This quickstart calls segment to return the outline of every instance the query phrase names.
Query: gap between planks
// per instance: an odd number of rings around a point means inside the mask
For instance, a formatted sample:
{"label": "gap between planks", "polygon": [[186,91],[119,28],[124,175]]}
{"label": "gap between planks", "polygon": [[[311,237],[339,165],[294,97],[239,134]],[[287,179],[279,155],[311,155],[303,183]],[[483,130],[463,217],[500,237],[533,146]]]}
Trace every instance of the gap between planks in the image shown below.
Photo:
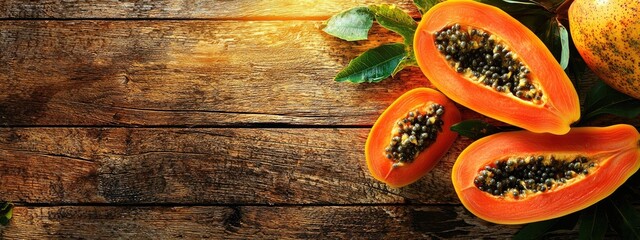
{"label": "gap between planks", "polygon": [[338,128],[343,129],[365,129],[370,128],[374,125],[305,125],[307,124],[298,125],[286,123],[258,123],[256,124],[221,125],[8,125],[0,126],[0,129],[22,128],[27,129],[50,128],[69,128],[82,129],[80,128],[89,129],[116,129],[120,128],[131,129],[237,129],[270,129],[268,128],[277,129],[334,129]]}
{"label": "gap between planks", "polygon": [[[92,17],[86,18],[0,18],[0,21],[241,21],[309,21],[324,21],[328,20],[332,16],[311,16],[309,17],[251,17],[229,18],[90,18]],[[418,21],[422,18],[414,18],[414,20]]]}
{"label": "gap between planks", "polygon": [[100,207],[367,207],[386,206],[409,207],[419,207],[436,206],[441,207],[454,206],[463,206],[458,203],[276,203],[272,204],[260,203],[214,203],[210,204],[202,203],[133,203],[39,203],[17,202],[11,202],[17,207]]}

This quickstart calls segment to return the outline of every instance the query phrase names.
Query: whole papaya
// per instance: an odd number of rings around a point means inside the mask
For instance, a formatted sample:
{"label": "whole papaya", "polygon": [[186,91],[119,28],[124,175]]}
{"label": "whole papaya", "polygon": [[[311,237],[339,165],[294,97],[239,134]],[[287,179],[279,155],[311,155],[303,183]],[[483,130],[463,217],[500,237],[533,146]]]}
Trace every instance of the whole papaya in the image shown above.
{"label": "whole papaya", "polygon": [[609,85],[617,90],[640,100],[640,1],[636,0],[576,0],[571,6],[568,13],[572,38],[579,52],[588,66],[592,70]]}

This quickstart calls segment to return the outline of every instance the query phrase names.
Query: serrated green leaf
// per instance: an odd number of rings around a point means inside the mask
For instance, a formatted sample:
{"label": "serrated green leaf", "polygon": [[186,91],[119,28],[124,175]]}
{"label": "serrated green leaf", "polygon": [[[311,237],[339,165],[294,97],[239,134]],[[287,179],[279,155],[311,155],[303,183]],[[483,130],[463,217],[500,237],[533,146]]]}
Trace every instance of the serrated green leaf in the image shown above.
{"label": "serrated green leaf", "polygon": [[609,223],[605,208],[596,203],[595,205],[584,210],[582,215],[580,219],[579,238],[581,240],[592,240],[603,239],[608,229]]}
{"label": "serrated green leaf", "polygon": [[335,78],[335,81],[342,82],[346,81],[355,83],[372,82],[378,82],[389,77],[397,67],[402,59],[407,55],[406,46],[401,43],[396,43],[394,44],[387,44],[368,50],[351,61],[348,66],[341,71]]}
{"label": "serrated green leaf", "polygon": [[540,27],[536,32],[538,36],[545,44],[560,64],[565,70],[569,62],[570,51],[569,46],[569,37],[567,29],[555,18],[551,18],[547,20],[545,24]]}
{"label": "serrated green leaf", "polygon": [[439,1],[437,0],[413,0],[414,4],[418,9],[421,14],[423,15],[432,7],[436,5]]}
{"label": "serrated green leaf", "polygon": [[12,217],[13,205],[13,204],[6,202],[1,204],[0,205],[0,225],[6,226],[9,222]]}
{"label": "serrated green leaf", "polygon": [[337,14],[333,16],[327,21],[326,26],[323,31],[333,36],[349,41],[366,40],[368,36],[368,33],[373,24],[374,14],[370,11],[368,7],[356,7]]}
{"label": "serrated green leaf", "polygon": [[634,208],[628,201],[628,200],[621,196],[615,196],[607,198],[607,212],[608,218],[611,223],[611,225],[616,232],[621,235],[623,239],[640,239],[640,217],[637,212]]}
{"label": "serrated green leaf", "polygon": [[640,101],[617,91],[599,80],[588,92],[585,101],[585,114],[583,112],[584,120],[588,120],[601,114],[611,114],[622,117],[633,118],[640,116]]}
{"label": "serrated green leaf", "polygon": [[418,65],[416,60],[413,51],[409,51],[406,56],[402,59],[398,65],[394,70],[392,73],[392,76],[394,76],[399,72],[404,69],[404,68],[413,66],[417,67]]}
{"label": "serrated green leaf", "polygon": [[404,39],[404,43],[410,47],[413,43],[413,37],[417,27],[417,23],[406,12],[399,8],[394,5],[382,4],[378,5],[372,5],[368,7],[374,13],[376,21],[382,26],[388,29],[401,35]]}
{"label": "serrated green leaf", "polygon": [[461,135],[469,138],[474,140],[502,131],[496,127],[481,120],[473,119],[471,120],[465,120],[451,126],[450,130],[454,131]]}

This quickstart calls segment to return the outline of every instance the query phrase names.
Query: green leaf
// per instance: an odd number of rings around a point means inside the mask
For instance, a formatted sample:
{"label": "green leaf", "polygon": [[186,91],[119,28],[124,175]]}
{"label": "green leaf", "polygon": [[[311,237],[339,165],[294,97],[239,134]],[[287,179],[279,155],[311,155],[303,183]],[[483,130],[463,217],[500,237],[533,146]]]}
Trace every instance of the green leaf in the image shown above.
{"label": "green leaf", "polygon": [[509,0],[503,0],[504,2],[514,4],[531,5],[537,5],[536,3],[528,1]]}
{"label": "green leaf", "polygon": [[545,24],[540,24],[542,23],[546,23],[551,17],[550,15],[544,14],[530,14],[532,15],[528,15],[516,16],[516,19],[528,28],[533,32],[537,32],[541,31],[542,28],[546,28],[548,26]]}
{"label": "green leaf", "polygon": [[607,214],[611,223],[611,225],[617,233],[621,235],[623,239],[640,239],[640,217],[632,205],[623,197],[614,195],[614,196],[607,198]]}
{"label": "green leaf", "polygon": [[578,214],[574,213],[574,214],[567,215],[562,217],[539,222],[532,223],[525,226],[514,236],[514,240],[542,239],[546,233],[552,232],[558,230],[573,230],[578,221]]}
{"label": "green leaf", "polygon": [[599,80],[588,92],[585,101],[585,113],[582,114],[585,121],[601,114],[612,114],[618,116],[629,118],[634,118],[640,116],[640,101],[617,91]]}
{"label": "green leaf", "polygon": [[627,195],[628,196],[634,198],[640,198],[640,171],[639,171],[635,173],[629,178],[627,180],[623,185],[623,186],[619,188],[615,191],[620,191]]}
{"label": "green leaf", "polygon": [[550,18],[536,33],[540,39],[544,42],[547,47],[551,52],[562,67],[565,70],[569,62],[570,51],[569,46],[569,37],[567,29],[555,18]]}
{"label": "green leaf", "polygon": [[560,34],[561,49],[561,53],[560,64],[563,69],[566,69],[568,65],[569,61],[570,52],[569,47],[569,36],[567,28],[565,28],[559,21],[558,23],[558,27]]}
{"label": "green leaf", "polygon": [[584,211],[580,219],[579,238],[581,240],[592,240],[603,239],[607,231],[609,223],[605,208],[599,204],[595,204]]}
{"label": "green leaf", "polygon": [[416,60],[413,51],[409,51],[406,56],[402,59],[398,65],[394,70],[392,73],[392,76],[394,76],[399,72],[404,69],[404,68],[413,66],[417,67],[418,65]]}
{"label": "green leaf", "polygon": [[[580,85],[587,67],[586,64],[579,53],[574,43],[570,37],[569,42],[569,48],[570,52],[569,56],[569,63],[567,69],[564,71],[570,76],[574,77],[571,79],[575,89],[581,89]],[[570,32],[570,24],[562,24],[568,27],[568,31]]]}
{"label": "green leaf", "polygon": [[327,21],[326,26],[323,31],[333,36],[349,41],[366,40],[368,36],[368,33],[373,24],[374,14],[366,7],[356,7],[337,14],[333,16]]}
{"label": "green leaf", "polygon": [[552,12],[556,12],[556,11],[560,5],[561,6],[566,0],[530,0],[531,2],[535,2],[536,4],[541,6],[545,8],[547,11]]}
{"label": "green leaf", "polygon": [[414,4],[418,9],[421,14],[423,15],[432,7],[436,5],[439,1],[437,0],[413,0]]}
{"label": "green leaf", "polygon": [[547,29],[548,24],[540,24],[543,23],[547,23],[550,19],[555,18],[556,14],[548,11],[544,7],[537,3],[532,1],[504,0],[475,0],[477,1],[497,7],[506,12],[527,27],[534,33],[540,32]]}
{"label": "green leaf", "polygon": [[617,116],[628,118],[634,118],[640,115],[640,101],[633,99],[629,99],[624,101],[618,102],[609,106],[605,108],[594,111],[589,113],[586,117],[587,119],[597,115],[604,114],[613,114]]}
{"label": "green leaf", "polygon": [[398,9],[395,5],[382,4],[378,5],[372,5],[368,8],[374,13],[376,21],[382,26],[401,35],[404,39],[404,43],[408,46],[411,46],[413,43],[413,37],[417,27],[417,23],[406,12],[399,8]]}
{"label": "green leaf", "polygon": [[[625,182],[625,185],[627,185],[631,187],[638,188],[637,190],[640,191],[640,171],[635,173]],[[640,195],[639,196],[640,198]]]}
{"label": "green leaf", "polygon": [[558,218],[560,219],[558,223],[551,230],[551,231],[562,230],[573,230],[578,223],[578,222],[580,215],[579,213],[574,213],[569,215],[568,215]]}
{"label": "green leaf", "polygon": [[517,16],[534,15],[542,15],[553,16],[554,14],[549,12],[543,7],[537,4],[528,1],[506,0],[476,0],[476,1],[487,4],[497,7],[511,15],[517,18]]}
{"label": "green leaf", "polygon": [[406,46],[401,43],[395,43],[393,44],[387,44],[368,50],[351,61],[348,66],[339,72],[335,78],[335,81],[342,82],[346,81],[355,83],[372,82],[378,82],[387,78],[392,74],[399,64],[406,56]]}
{"label": "green leaf", "polygon": [[558,224],[561,218],[556,218],[550,220],[532,223],[526,225],[515,234],[513,240],[528,240],[541,239],[545,234],[553,229],[554,225]]}
{"label": "green leaf", "polygon": [[13,204],[11,203],[6,202],[1,204],[0,205],[0,225],[6,226],[9,222],[9,221],[12,217]]}
{"label": "green leaf", "polygon": [[[573,84],[575,89],[580,89],[582,78],[583,80],[584,73],[586,70],[586,65],[578,53],[577,50],[575,52],[571,49],[570,60],[567,69],[564,69],[568,76],[569,75],[574,77],[571,80]],[[572,57],[574,56],[579,56],[577,57]]]}
{"label": "green leaf", "polygon": [[471,120],[466,120],[458,123],[451,126],[451,130],[458,133],[462,136],[464,136],[474,140],[502,131],[498,128],[481,120],[473,119]]}

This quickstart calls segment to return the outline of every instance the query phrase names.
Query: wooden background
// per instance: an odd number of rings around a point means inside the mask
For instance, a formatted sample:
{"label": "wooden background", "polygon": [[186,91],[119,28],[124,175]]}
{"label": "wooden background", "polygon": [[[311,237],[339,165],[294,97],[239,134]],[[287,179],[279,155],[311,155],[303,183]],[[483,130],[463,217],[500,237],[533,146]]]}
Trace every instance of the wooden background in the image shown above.
{"label": "wooden background", "polygon": [[[383,83],[358,85],[332,82],[333,76],[360,52],[385,42],[400,41],[399,36],[374,26],[369,41],[345,42],[322,33],[322,21],[339,11],[357,5],[395,1],[213,0],[148,1],[144,0],[33,1],[9,0],[0,2],[0,200],[17,203],[10,226],[0,228],[0,237],[8,239],[61,238],[231,238],[508,238],[522,227],[496,225],[479,220],[461,206],[450,183],[450,169],[459,152],[472,141],[461,137],[435,169],[417,183],[401,189],[392,189],[370,178],[364,161],[363,148],[369,129],[380,113],[397,97],[414,87],[431,86],[418,69],[410,69]],[[591,122],[592,126],[625,122],[640,125],[640,121],[604,117]],[[461,107],[464,119],[478,118],[501,124]],[[419,17],[410,0],[402,0],[396,4]],[[576,230],[550,234],[554,238],[576,237]]]}

